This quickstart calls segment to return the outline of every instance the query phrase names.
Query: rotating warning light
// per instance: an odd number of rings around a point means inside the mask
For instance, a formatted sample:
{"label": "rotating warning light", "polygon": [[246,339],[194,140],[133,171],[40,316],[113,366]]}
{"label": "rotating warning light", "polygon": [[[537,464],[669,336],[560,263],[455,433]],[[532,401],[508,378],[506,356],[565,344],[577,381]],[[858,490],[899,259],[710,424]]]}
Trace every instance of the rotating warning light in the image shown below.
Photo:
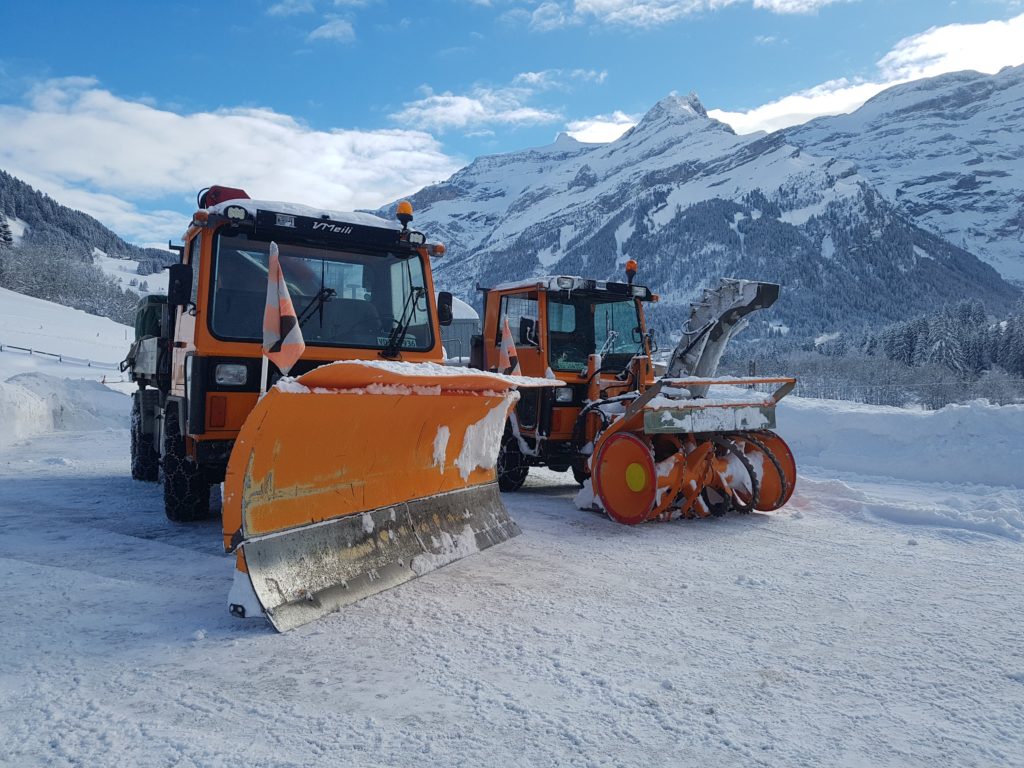
{"label": "rotating warning light", "polygon": [[403,227],[408,227],[408,225],[413,219],[413,209],[411,203],[404,200],[400,202],[399,201],[396,212],[396,218],[402,223]]}
{"label": "rotating warning light", "polygon": [[638,265],[636,259],[629,259],[626,263],[626,274],[629,285],[631,286],[638,270]]}

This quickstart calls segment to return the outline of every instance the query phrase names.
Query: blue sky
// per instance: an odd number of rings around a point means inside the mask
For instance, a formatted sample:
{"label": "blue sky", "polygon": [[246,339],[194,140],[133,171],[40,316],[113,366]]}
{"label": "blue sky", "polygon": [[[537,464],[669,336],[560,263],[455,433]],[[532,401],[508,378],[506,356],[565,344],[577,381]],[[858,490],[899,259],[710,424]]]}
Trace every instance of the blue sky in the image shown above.
{"label": "blue sky", "polygon": [[988,71],[1024,62],[1024,2],[1017,0],[448,0],[223,0],[207,3],[37,2],[5,4],[0,13],[0,167],[99,219],[135,242],[159,242],[179,232],[197,188],[214,182],[243,186],[256,196],[341,208],[376,206],[445,177],[476,156],[547,144],[563,129],[584,140],[610,140],[669,92],[696,91],[713,114],[742,132],[777,128],[819,114],[847,111],[889,84],[966,67]]}

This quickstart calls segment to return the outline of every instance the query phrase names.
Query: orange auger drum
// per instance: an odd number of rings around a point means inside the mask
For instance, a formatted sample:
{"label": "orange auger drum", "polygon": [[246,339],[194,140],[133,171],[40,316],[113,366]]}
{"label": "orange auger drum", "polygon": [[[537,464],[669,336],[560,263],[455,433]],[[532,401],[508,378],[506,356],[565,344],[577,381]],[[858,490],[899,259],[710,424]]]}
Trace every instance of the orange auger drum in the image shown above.
{"label": "orange auger drum", "polygon": [[[688,379],[682,380],[661,379],[629,402],[620,415],[611,415],[608,426],[596,436],[591,464],[594,503],[619,523],[631,525],[655,519],[667,520],[676,517],[705,517],[724,513],[730,508],[740,512],[777,510],[790,499],[796,483],[796,469],[792,454],[785,442],[769,429],[775,426],[774,407],[793,388],[796,380],[788,378],[736,379]],[[688,397],[689,390],[714,386],[748,386],[756,384],[778,384],[770,395],[729,398],[723,402]],[[621,398],[614,404],[621,407]]]}

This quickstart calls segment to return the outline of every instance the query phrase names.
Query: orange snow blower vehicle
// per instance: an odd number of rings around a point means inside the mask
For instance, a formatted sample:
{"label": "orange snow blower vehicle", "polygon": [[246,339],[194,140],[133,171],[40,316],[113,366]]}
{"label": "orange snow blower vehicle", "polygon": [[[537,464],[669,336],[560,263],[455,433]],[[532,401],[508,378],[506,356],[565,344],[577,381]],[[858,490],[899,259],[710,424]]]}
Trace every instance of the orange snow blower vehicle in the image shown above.
{"label": "orange snow blower vehicle", "polygon": [[[399,224],[361,213],[337,213],[292,204],[251,200],[242,190],[214,186],[202,193],[180,250],[181,262],[170,267],[168,296],[143,301],[137,324],[137,339],[124,365],[140,388],[132,397],[132,473],[138,479],[155,481],[162,473],[166,514],[173,521],[192,521],[208,515],[211,485],[223,481],[223,536],[225,549],[237,556],[229,608],[237,616],[265,615],[278,630],[285,630],[519,534],[499,496],[494,468],[503,429],[520,387],[551,383],[444,366],[440,327],[452,321],[451,293],[434,294],[430,261],[445,251],[408,227],[413,215],[408,202],[398,207]],[[272,365],[263,368],[263,325],[272,262],[286,285],[306,347],[287,378]],[[265,393],[264,370],[272,385]]]}
{"label": "orange snow blower vehicle", "polygon": [[[533,465],[571,472],[584,489],[576,499],[581,506],[597,508],[624,525],[675,517],[699,517],[724,514],[729,508],[742,512],[776,510],[788,501],[796,484],[796,466],[790,449],[775,432],[775,404],[795,387],[794,378],[713,378],[723,351],[751,312],[771,306],[780,292],[777,284],[727,279],[692,306],[688,324],[661,377],[655,375],[651,359],[653,339],[646,326],[644,306],[659,299],[646,287],[633,283],[637,264],[627,263],[627,282],[620,283],[565,276],[534,278],[484,289],[484,332],[475,347],[473,364],[487,370],[496,367],[505,320],[512,330],[519,364],[525,374],[563,380],[561,387],[525,392],[509,418],[498,460],[498,481],[503,491],[518,490]],[[772,386],[771,391],[757,392],[754,387]]]}

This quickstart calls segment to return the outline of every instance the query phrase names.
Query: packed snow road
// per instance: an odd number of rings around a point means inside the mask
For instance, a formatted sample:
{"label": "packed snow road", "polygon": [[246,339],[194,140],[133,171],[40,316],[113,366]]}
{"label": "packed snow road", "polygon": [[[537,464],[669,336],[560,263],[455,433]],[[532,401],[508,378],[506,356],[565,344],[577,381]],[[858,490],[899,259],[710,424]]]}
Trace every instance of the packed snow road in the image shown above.
{"label": "packed snow road", "polygon": [[[366,766],[757,766],[990,766],[1024,764],[1024,653],[1019,644],[1024,556],[1017,526],[1023,502],[1020,489],[841,477],[823,470],[806,472],[794,500],[782,513],[626,528],[573,507],[567,477],[545,472],[506,500],[525,535],[287,634],[278,636],[262,620],[235,620],[225,610],[233,563],[221,552],[218,523],[176,526],[164,520],[159,487],[129,480],[125,430],[111,429],[41,436],[7,447],[0,456],[0,578],[5,599],[0,671],[0,765],[307,766],[316,764]],[[942,524],[950,517],[1003,522],[1003,536]]]}

